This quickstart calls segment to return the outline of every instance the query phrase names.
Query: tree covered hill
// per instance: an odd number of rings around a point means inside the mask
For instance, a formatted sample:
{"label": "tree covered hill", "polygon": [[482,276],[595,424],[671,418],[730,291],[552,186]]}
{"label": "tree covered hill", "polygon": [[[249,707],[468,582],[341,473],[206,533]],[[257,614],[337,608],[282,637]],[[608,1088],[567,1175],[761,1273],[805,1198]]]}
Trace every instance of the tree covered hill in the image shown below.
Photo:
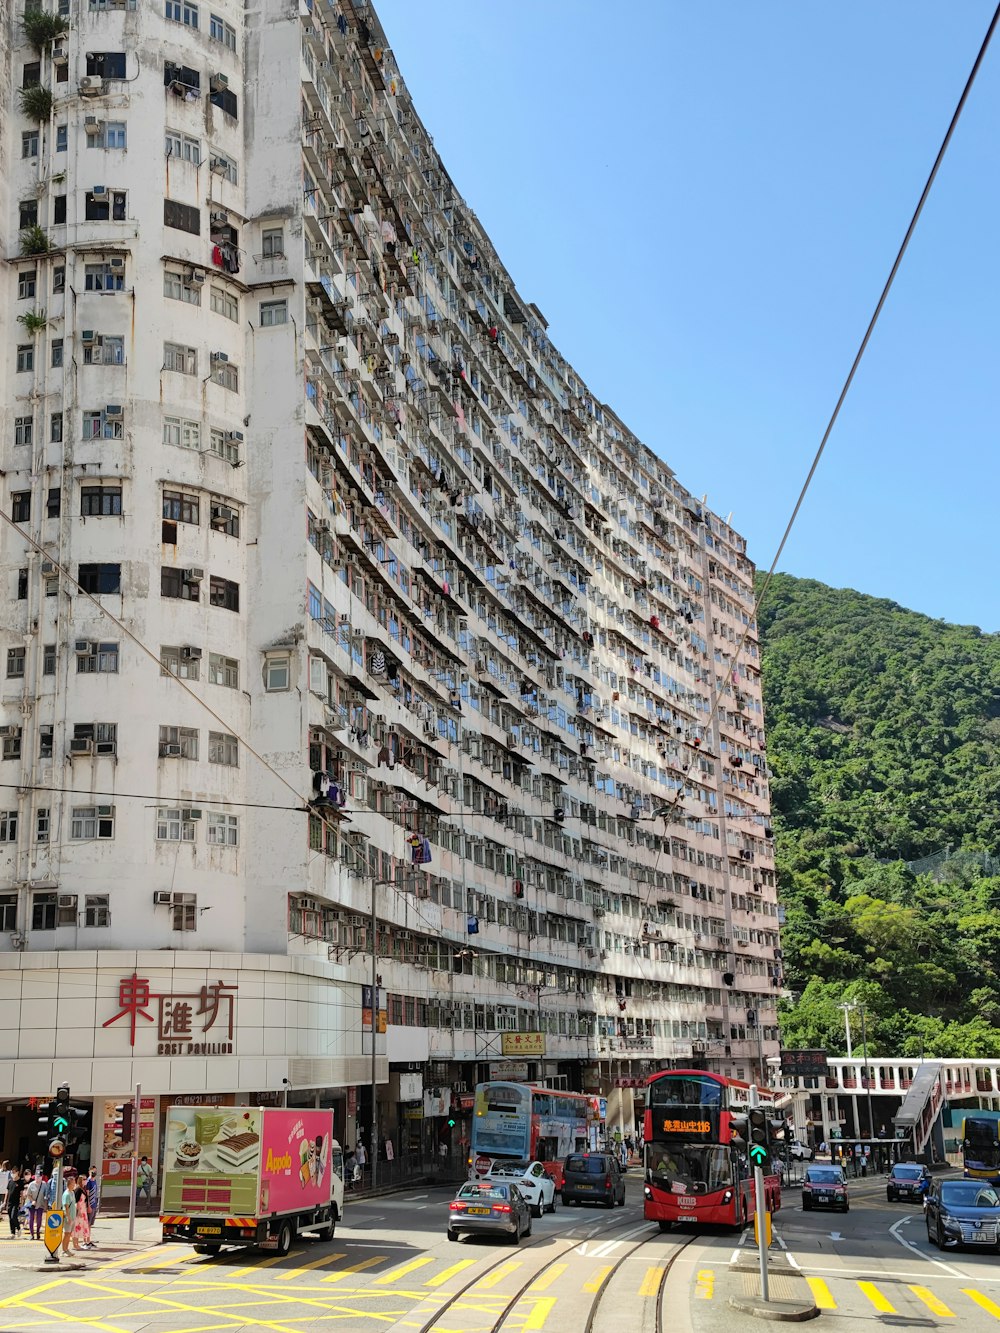
{"label": "tree covered hill", "polygon": [[772,582],[760,614],[763,676],[781,899],[787,912],[782,941],[786,984],[796,998],[782,1007],[784,1042],[844,1051],[843,1000],[865,1000],[871,1053],[1000,1056],[1000,637],[930,619],[887,601],[780,574]]}

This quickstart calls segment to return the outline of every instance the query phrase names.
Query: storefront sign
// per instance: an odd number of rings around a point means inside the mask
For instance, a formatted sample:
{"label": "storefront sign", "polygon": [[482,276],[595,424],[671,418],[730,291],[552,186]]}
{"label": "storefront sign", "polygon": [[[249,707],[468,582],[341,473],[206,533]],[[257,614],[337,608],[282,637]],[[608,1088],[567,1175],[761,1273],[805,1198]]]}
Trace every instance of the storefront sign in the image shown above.
{"label": "storefront sign", "polygon": [[[203,985],[197,993],[152,993],[149,980],[134,974],[119,981],[118,996],[119,1010],[102,1024],[105,1029],[123,1019],[128,1020],[130,1045],[135,1046],[137,1028],[142,1024],[156,1024],[157,1054],[170,1056],[189,1055],[203,1056],[232,1054],[235,1023],[235,1009],[237,985],[220,981]],[[212,1040],[204,1040],[205,1034],[215,1030]],[[155,1001],[155,1015],[150,1011]]]}
{"label": "storefront sign", "polygon": [[347,1088],[347,1112],[350,1116],[356,1114],[357,1108],[357,1090],[356,1086],[351,1086]]}
{"label": "storefront sign", "polygon": [[425,1118],[448,1116],[451,1109],[451,1088],[433,1088],[424,1090],[423,1099],[423,1109]]}
{"label": "storefront sign", "polygon": [[501,1053],[504,1057],[543,1056],[545,1052],[545,1034],[540,1032],[527,1032],[523,1033],[501,1033]]}
{"label": "storefront sign", "polygon": [[103,1103],[103,1136],[101,1174],[103,1184],[121,1184],[130,1185],[132,1151],[136,1152],[138,1159],[145,1155],[152,1163],[154,1152],[154,1136],[156,1099],[152,1097],[142,1097],[138,1125],[133,1124],[133,1135],[128,1141],[123,1142],[114,1135],[119,1102],[107,1101]]}
{"label": "storefront sign", "polygon": [[826,1049],[781,1049],[780,1054],[780,1065],[782,1076],[813,1077],[820,1077],[828,1074],[828,1061]]}
{"label": "storefront sign", "polygon": [[[370,1035],[372,1027],[372,1007],[371,1003],[372,987],[364,984],[361,988],[362,996],[362,1031]],[[386,999],[387,993],[384,989],[378,988],[377,993],[378,1009],[377,1013],[376,1028],[377,1033],[386,1034],[387,1020]]]}
{"label": "storefront sign", "polygon": [[491,1081],[526,1081],[528,1077],[528,1065],[526,1061],[505,1061],[503,1062],[492,1062],[489,1066],[489,1076]]}
{"label": "storefront sign", "polygon": [[416,1073],[400,1073],[399,1077],[399,1102],[406,1102],[420,1101],[423,1093],[423,1081],[422,1074]]}

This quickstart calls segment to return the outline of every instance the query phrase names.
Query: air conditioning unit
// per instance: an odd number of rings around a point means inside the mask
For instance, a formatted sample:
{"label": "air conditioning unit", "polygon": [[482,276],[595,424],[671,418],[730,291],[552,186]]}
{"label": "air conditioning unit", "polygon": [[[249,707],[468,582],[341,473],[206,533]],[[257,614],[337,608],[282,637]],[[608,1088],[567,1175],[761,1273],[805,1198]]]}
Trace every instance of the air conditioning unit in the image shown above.
{"label": "air conditioning unit", "polygon": [[109,260],[109,267],[111,271],[124,271],[127,262],[123,256],[112,256]]}
{"label": "air conditioning unit", "polygon": [[48,560],[43,560],[41,566],[41,572],[44,577],[56,573],[57,567],[54,561]]}
{"label": "air conditioning unit", "polygon": [[97,331],[90,329],[84,329],[81,333],[81,340],[84,346],[96,344],[98,336]]}
{"label": "air conditioning unit", "polygon": [[212,211],[210,214],[210,223],[214,225],[224,225],[228,224],[229,216],[227,212],[223,211]]}
{"label": "air conditioning unit", "polygon": [[70,754],[90,754],[93,750],[93,741],[91,738],[73,737],[70,743]]}
{"label": "air conditioning unit", "polygon": [[101,124],[97,116],[87,116],[84,123],[85,133],[88,137],[95,137],[100,134]]}
{"label": "air conditioning unit", "polygon": [[229,163],[227,159],[219,157],[210,159],[210,171],[214,174],[225,175],[229,167]]}
{"label": "air conditioning unit", "polygon": [[159,746],[159,755],[162,757],[180,757],[182,752],[182,748],[180,744],[174,743],[164,743]]}
{"label": "air conditioning unit", "polygon": [[188,660],[201,660],[203,653],[201,647],[195,646],[183,646],[181,649],[181,658]]}
{"label": "air conditioning unit", "polygon": [[205,573],[204,569],[199,567],[191,567],[183,570],[182,576],[184,581],[188,583],[199,582],[204,579]]}
{"label": "air conditioning unit", "polygon": [[226,432],[225,438],[227,442],[234,443],[244,443],[244,436],[243,432],[234,430]]}
{"label": "air conditioning unit", "polygon": [[201,808],[187,808],[182,810],[182,819],[186,822],[193,822],[202,820],[203,816],[203,812]]}
{"label": "air conditioning unit", "polygon": [[105,406],[105,418],[109,420],[121,419],[123,415],[123,407],[119,404],[109,404]]}
{"label": "air conditioning unit", "polygon": [[53,46],[51,53],[51,58],[54,64],[66,63],[68,59],[67,49],[63,46]]}
{"label": "air conditioning unit", "polygon": [[78,899],[76,894],[60,894],[58,897],[58,904],[59,908],[76,908]]}
{"label": "air conditioning unit", "polygon": [[154,891],[153,896],[153,902],[154,906],[159,905],[171,905],[172,901],[172,896],[170,891]]}
{"label": "air conditioning unit", "polygon": [[89,97],[100,95],[103,91],[104,83],[103,77],[96,75],[89,75],[82,78],[79,85],[80,96]]}
{"label": "air conditioning unit", "polygon": [[107,756],[116,754],[117,746],[115,741],[102,741],[96,743],[95,748],[96,755],[103,755]]}
{"label": "air conditioning unit", "polygon": [[228,77],[221,73],[216,73],[210,77],[209,84],[210,92],[217,93],[228,89],[229,84]]}
{"label": "air conditioning unit", "polygon": [[93,197],[104,197],[108,192],[108,188],[104,185],[96,185],[92,187],[90,192]]}
{"label": "air conditioning unit", "polygon": [[0,737],[9,737],[16,734],[16,727],[9,725],[2,725],[0,728]]}
{"label": "air conditioning unit", "polygon": [[194,285],[202,285],[206,280],[206,271],[203,269],[193,269],[188,275],[188,283]]}
{"label": "air conditioning unit", "polygon": [[220,351],[215,351],[210,354],[210,359],[213,364],[227,364],[229,361],[229,357],[227,353]]}
{"label": "air conditioning unit", "polygon": [[79,656],[89,656],[92,650],[92,646],[90,641],[82,640],[77,640],[75,643],[75,653]]}

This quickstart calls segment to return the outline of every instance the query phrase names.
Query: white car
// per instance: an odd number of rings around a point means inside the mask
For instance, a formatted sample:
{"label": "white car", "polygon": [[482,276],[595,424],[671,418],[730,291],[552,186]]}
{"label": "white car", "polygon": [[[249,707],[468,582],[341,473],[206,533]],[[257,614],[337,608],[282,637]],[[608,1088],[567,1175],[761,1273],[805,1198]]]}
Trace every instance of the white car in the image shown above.
{"label": "white car", "polygon": [[527,1201],[533,1216],[540,1218],[543,1212],[555,1213],[556,1209],[555,1194],[556,1190],[554,1181],[546,1172],[542,1162],[505,1162],[495,1158],[490,1173],[491,1178],[508,1183],[515,1183]]}
{"label": "white car", "polygon": [[807,1145],[798,1140],[792,1140],[787,1146],[788,1153],[790,1160],[807,1161],[812,1161],[814,1157],[814,1150]]}

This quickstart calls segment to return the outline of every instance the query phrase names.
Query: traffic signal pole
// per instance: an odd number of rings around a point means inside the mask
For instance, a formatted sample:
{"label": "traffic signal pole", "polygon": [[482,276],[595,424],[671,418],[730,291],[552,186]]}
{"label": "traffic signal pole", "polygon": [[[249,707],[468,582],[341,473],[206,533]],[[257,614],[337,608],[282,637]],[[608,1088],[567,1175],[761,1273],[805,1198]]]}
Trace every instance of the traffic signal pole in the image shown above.
{"label": "traffic signal pole", "polygon": [[129,1221],[129,1240],[134,1242],[137,1199],[138,1167],[138,1153],[140,1126],[141,1085],[136,1084],[132,1123],[132,1148],[131,1155]]}
{"label": "traffic signal pole", "polygon": [[761,1296],[764,1302],[769,1302],[768,1246],[765,1184],[764,1180],[763,1161],[766,1154],[766,1144],[764,1155],[754,1151],[758,1145],[754,1142],[754,1118],[753,1111],[760,1106],[757,1084],[751,1084],[749,1088],[750,1156],[753,1164],[758,1247]]}

